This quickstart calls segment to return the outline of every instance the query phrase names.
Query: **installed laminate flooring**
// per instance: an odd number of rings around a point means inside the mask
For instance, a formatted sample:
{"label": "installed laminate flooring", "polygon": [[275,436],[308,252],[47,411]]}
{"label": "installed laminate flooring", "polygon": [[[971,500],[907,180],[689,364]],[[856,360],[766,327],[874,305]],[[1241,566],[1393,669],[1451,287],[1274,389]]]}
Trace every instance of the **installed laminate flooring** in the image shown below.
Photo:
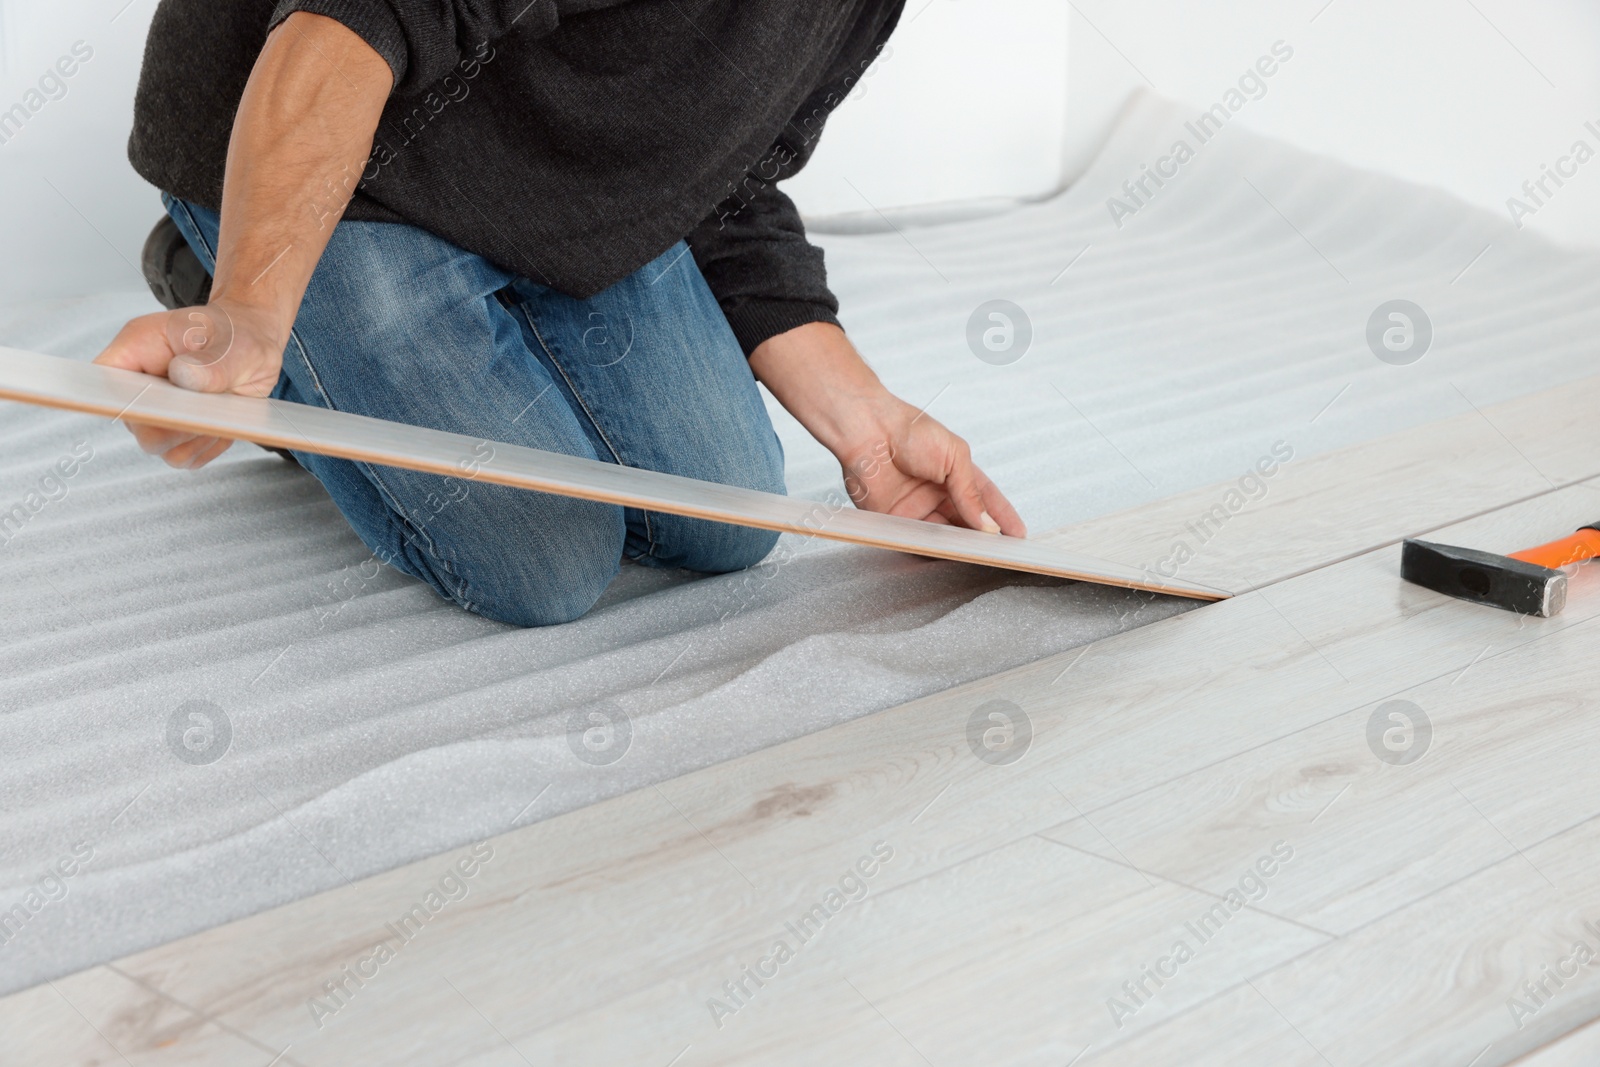
{"label": "installed laminate flooring", "polygon": [[[1575,941],[1600,950],[1599,794],[1592,787],[1600,568],[1578,573],[1565,615],[1541,621],[1450,600],[1400,582],[1392,545],[1066,654],[553,819],[0,1000],[0,1045],[40,1062],[350,1064],[676,1063],[1062,1064],[1067,1063],[1508,1063],[1600,1015],[1600,983],[1587,965],[1556,985],[1542,967],[1566,969]],[[1600,488],[1584,482],[1445,528],[1437,539],[1494,548],[1534,542],[1593,519]],[[1011,763],[982,744],[997,709],[1032,740]],[[1531,461],[1555,479],[1582,470],[1551,446]]]}
{"label": "installed laminate flooring", "polygon": [[1600,375],[1507,401],[1319,455],[1277,463],[1264,456],[1266,474],[1243,488],[1233,482],[1192,490],[1129,511],[1111,514],[1049,533],[1041,539],[1062,548],[1136,566],[1164,566],[1163,573],[1237,592],[1282,579],[1466,517],[1599,474],[1600,428],[1591,415],[1600,403]]}

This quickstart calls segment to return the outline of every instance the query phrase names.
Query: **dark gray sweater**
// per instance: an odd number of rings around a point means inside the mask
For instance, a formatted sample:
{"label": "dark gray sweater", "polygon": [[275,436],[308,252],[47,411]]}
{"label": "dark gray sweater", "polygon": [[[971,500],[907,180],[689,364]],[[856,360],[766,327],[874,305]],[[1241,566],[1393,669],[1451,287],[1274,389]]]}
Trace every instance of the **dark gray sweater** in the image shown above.
{"label": "dark gray sweater", "polygon": [[345,218],[412,223],[526,277],[577,297],[591,296],[641,267],[686,237],[698,263],[747,354],[764,339],[810,321],[836,321],[837,302],[827,288],[822,253],[807,242],[796,208],[774,183],[797,172],[809,158],[826,117],[856,84],[895,26],[905,0],[162,0],[150,30],[136,102],[129,156],[141,176],[174,195],[219,209],[228,139],[242,89],[269,29],[298,9],[336,18],[386,58],[397,80],[367,164]]}

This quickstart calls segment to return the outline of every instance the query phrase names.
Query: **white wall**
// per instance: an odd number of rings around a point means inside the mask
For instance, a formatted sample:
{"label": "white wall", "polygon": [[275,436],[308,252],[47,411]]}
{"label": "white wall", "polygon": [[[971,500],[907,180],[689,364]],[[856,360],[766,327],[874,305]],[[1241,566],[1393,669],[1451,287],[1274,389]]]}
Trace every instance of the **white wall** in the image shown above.
{"label": "white wall", "polygon": [[[1591,0],[1240,0],[1200,5],[1184,0],[1074,0],[1069,68],[1069,134],[1064,153],[1068,178],[1082,171],[1129,92],[1148,82],[1162,95],[1203,108],[1215,103],[1251,62],[1281,38],[1295,50],[1294,58],[1272,78],[1267,96],[1248,104],[1232,121],[1355,164],[1443,188],[1509,217],[1506,201],[1581,138],[1600,151],[1600,138],[1583,130],[1585,119],[1600,125],[1600,7]],[[1600,164],[1597,158],[1525,222],[1531,228],[1563,241],[1600,244]]]}
{"label": "white wall", "polygon": [[137,268],[142,240],[162,211],[155,191],[136,176],[125,158],[133,96],[153,0],[0,0],[0,112],[20,102],[79,40],[94,54],[64,81],[65,94],[44,104],[15,137],[0,146],[0,304],[144,286]]}
{"label": "white wall", "polygon": [[833,116],[810,164],[784,187],[807,215],[832,215],[984,197],[1038,196],[1059,187],[1066,129],[1068,4],[1061,0],[910,0],[889,46],[852,95]]}

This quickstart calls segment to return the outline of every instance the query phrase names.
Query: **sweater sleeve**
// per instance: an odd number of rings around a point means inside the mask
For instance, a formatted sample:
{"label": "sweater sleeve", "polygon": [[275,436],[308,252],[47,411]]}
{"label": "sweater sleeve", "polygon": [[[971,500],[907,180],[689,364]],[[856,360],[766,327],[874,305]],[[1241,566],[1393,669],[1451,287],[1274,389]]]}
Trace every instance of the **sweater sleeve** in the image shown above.
{"label": "sweater sleeve", "polygon": [[798,209],[776,184],[800,171],[810,158],[828,116],[845,99],[883,49],[899,18],[900,5],[861,51],[847,58],[802,105],[761,160],[748,170],[723,201],[687,238],[699,267],[747,356],[768,338],[812,322],[838,323],[838,301],[827,285],[823,251],[808,242]]}
{"label": "sweater sleeve", "polygon": [[394,75],[394,96],[410,96],[446,76],[466,56],[509,33],[512,28],[539,38],[554,31],[564,16],[615,6],[627,0],[279,0],[269,24],[273,28],[294,12],[303,11],[336,19],[358,35],[387,61]]}
{"label": "sweater sleeve", "polygon": [[747,356],[766,339],[811,322],[837,323],[838,302],[827,286],[823,251],[808,242],[799,213],[792,201],[774,183],[793,174],[809,154],[809,145],[798,149],[781,137],[763,161],[749,170],[735,190],[688,237],[697,264]]}

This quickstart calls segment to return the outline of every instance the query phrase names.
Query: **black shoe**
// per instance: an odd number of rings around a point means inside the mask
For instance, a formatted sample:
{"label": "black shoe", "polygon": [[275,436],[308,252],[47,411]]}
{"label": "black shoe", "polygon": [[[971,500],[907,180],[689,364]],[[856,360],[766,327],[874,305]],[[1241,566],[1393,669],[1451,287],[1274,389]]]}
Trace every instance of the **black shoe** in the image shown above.
{"label": "black shoe", "polygon": [[[163,215],[147,238],[142,251],[142,268],[144,276],[155,298],[169,310],[207,304],[211,290],[212,278],[169,216]],[[267,450],[292,463],[299,464],[290,452],[276,447],[261,445]]]}
{"label": "black shoe", "polygon": [[153,294],[160,303],[169,309],[203,305],[208,301],[212,283],[212,278],[186,241],[171,218],[163,215],[149,235],[143,247],[142,258],[143,274]]}

